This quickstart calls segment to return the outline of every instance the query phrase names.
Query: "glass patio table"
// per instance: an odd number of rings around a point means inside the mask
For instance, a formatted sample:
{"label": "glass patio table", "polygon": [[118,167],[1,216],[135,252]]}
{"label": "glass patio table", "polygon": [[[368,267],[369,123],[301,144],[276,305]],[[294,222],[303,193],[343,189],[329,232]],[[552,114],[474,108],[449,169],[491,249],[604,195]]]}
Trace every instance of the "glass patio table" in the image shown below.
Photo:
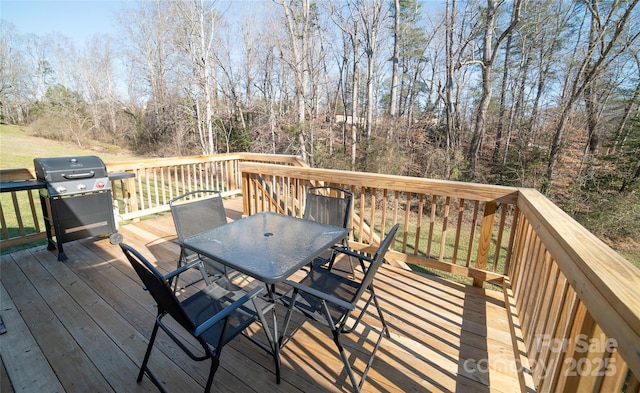
{"label": "glass patio table", "polygon": [[[275,284],[282,282],[332,246],[342,241],[347,236],[349,229],[329,225],[285,215],[269,212],[262,212],[186,238],[183,243],[185,247],[197,253],[265,283],[267,287],[270,301],[275,302]],[[272,350],[275,358],[277,383],[280,381],[280,365],[277,320],[275,306],[272,310],[273,316],[273,325]]]}

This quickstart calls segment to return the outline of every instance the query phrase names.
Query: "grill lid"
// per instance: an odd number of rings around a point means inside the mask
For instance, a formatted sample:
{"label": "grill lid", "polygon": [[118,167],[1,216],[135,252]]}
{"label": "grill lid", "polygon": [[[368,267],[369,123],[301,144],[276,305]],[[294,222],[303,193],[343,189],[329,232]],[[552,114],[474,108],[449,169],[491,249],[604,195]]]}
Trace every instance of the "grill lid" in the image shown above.
{"label": "grill lid", "polygon": [[37,179],[44,180],[49,183],[54,183],[93,178],[107,177],[108,175],[104,162],[98,156],[79,156],[75,157],[34,158],[34,165]]}
{"label": "grill lid", "polygon": [[50,196],[60,196],[102,191],[110,190],[111,186],[105,164],[101,159],[96,156],[80,156],[72,157],[35,158],[34,163],[37,179],[46,181],[46,193]]}

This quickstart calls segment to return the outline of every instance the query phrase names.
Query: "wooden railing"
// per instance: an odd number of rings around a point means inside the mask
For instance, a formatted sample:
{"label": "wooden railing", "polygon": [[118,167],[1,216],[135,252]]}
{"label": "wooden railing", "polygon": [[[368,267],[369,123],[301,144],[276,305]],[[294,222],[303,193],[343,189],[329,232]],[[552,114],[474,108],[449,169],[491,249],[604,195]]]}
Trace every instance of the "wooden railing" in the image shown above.
{"label": "wooden railing", "polygon": [[[275,163],[291,166],[306,165],[295,156],[281,155],[269,155],[246,153],[216,155],[137,160],[126,162],[106,163],[108,172],[127,172],[135,176],[112,181],[112,190],[117,221],[130,220],[168,211],[170,199],[187,192],[198,189],[215,189],[221,191],[224,196],[238,195],[241,191],[241,177],[238,167],[240,161]],[[4,192],[0,194],[0,215],[1,231],[0,248],[7,248],[29,243],[46,238],[38,189]],[[0,170],[0,180],[4,185],[27,181],[33,181],[36,177],[33,169],[21,168]]]}
{"label": "wooden railing", "polygon": [[[374,250],[384,232],[397,222],[401,224],[393,249],[387,254],[389,263],[419,272],[438,272],[475,285],[501,289],[513,318],[511,328],[518,363],[492,367],[516,367],[521,376],[521,392],[531,385],[544,392],[582,392],[640,391],[640,272],[535,190],[364,173],[309,168],[292,156],[230,154],[216,156],[147,160],[107,165],[109,170],[135,173],[135,177],[116,181],[113,190],[120,218],[132,219],[167,210],[170,198],[198,188],[215,188],[227,195],[242,193],[245,216],[264,210],[302,216],[304,196],[308,187],[322,184],[339,186],[351,190],[355,196],[349,245],[366,252]],[[37,190],[1,194],[2,248],[43,237]],[[28,170],[0,171],[2,182],[31,179],[34,175]]]}
{"label": "wooden railing", "polygon": [[[38,188],[34,185],[35,177],[33,170],[22,168],[10,169],[0,170],[0,182],[12,186],[4,187],[0,197],[0,220],[1,228],[0,249],[2,249],[46,239]],[[21,189],[16,192],[12,189]]]}
{"label": "wooden railing", "polygon": [[432,268],[472,278],[477,286],[487,280],[501,285],[515,234],[513,220],[518,193],[516,188],[468,184],[463,188],[457,183],[425,179],[297,167],[291,168],[276,165],[244,162],[239,165],[243,178],[244,214],[249,215],[261,211],[273,211],[302,217],[304,196],[308,187],[320,184],[329,184],[351,190],[354,194],[351,240],[355,248],[377,247],[382,227],[387,229],[400,221],[401,226],[396,238],[399,243],[394,249],[398,251],[391,259],[397,264]]}
{"label": "wooden railing", "polygon": [[521,189],[518,199],[519,216],[516,242],[507,281],[503,287],[508,299],[512,297],[525,342],[529,364],[525,366],[540,392],[620,392],[624,387],[627,392],[640,392],[638,377],[640,373],[640,271],[633,266],[538,192],[530,189]]}
{"label": "wooden railing", "polygon": [[275,165],[242,162],[239,167],[243,177],[244,214],[249,215],[261,211],[272,211],[300,216],[307,187],[321,184],[338,186],[351,190],[355,195],[350,246],[372,252],[381,236],[381,231],[397,223],[401,224],[393,250],[387,254],[390,262],[416,269],[421,267],[430,268],[468,278],[476,286],[486,281],[501,285],[510,311],[514,317],[511,326],[517,364],[497,364],[492,367],[516,367],[521,376],[521,392],[534,385],[540,392],[639,392],[638,377],[640,373],[640,272],[538,192],[533,190],[373,174],[306,168],[288,168]]}

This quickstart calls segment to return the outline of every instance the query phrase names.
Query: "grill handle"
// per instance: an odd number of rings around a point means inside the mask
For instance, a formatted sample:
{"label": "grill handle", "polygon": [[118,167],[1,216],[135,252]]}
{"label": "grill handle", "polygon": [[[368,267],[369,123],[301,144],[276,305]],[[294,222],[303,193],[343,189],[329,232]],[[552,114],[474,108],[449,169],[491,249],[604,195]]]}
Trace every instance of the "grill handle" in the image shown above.
{"label": "grill handle", "polygon": [[90,178],[94,176],[95,174],[94,170],[89,172],[83,173],[72,174],[66,175],[68,174],[62,174],[63,177],[68,180],[79,179]]}

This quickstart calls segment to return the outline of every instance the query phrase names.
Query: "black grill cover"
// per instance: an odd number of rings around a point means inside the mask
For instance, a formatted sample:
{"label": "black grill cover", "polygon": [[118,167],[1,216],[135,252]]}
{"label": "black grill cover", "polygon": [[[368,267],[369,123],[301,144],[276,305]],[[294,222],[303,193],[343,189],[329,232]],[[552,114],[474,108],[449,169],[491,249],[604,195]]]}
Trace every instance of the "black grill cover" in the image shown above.
{"label": "black grill cover", "polygon": [[97,156],[79,156],[75,157],[34,158],[34,165],[37,179],[45,181],[49,183],[55,183],[88,178],[94,178],[107,177],[108,175],[106,167],[103,161]]}

